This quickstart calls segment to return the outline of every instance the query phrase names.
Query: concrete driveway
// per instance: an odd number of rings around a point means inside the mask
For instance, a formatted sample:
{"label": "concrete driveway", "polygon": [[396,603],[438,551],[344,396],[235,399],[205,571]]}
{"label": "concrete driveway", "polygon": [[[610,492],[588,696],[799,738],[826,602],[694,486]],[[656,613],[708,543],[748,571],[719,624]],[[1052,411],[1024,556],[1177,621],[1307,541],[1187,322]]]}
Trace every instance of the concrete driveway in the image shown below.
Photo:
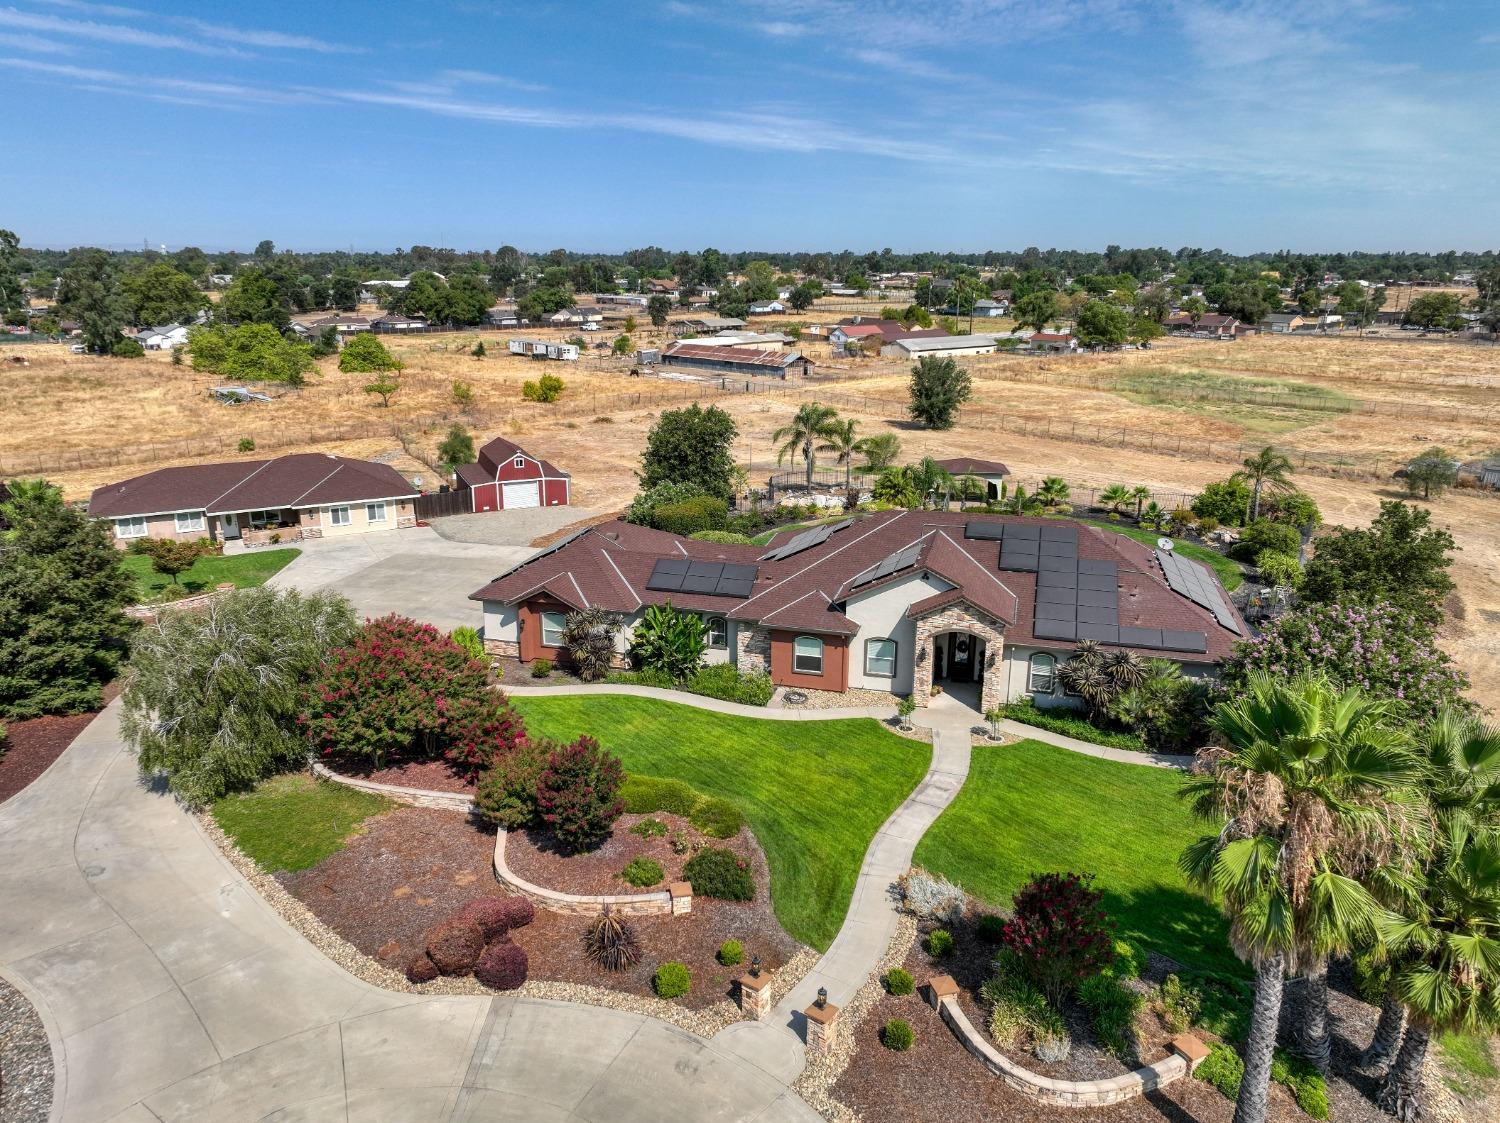
{"label": "concrete driveway", "polygon": [[395,612],[432,624],[446,631],[462,625],[481,626],[482,608],[467,595],[536,552],[528,545],[499,545],[452,541],[427,528],[417,527],[397,531],[301,542],[302,554],[267,583],[272,587],[336,591],[349,598],[360,617],[376,617]]}
{"label": "concrete driveway", "polygon": [[431,527],[441,537],[457,542],[510,546],[524,546],[538,538],[600,515],[600,511],[575,507],[541,507],[451,516],[432,520]]}

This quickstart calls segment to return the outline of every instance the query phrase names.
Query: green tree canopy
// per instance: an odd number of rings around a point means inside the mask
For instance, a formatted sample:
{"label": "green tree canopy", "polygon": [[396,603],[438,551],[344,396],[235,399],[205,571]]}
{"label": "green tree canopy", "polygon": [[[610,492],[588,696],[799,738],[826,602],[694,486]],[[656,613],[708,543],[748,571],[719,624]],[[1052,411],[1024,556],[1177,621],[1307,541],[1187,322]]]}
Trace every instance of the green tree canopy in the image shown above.
{"label": "green tree canopy", "polygon": [[473,463],[477,460],[473,437],[460,425],[455,423],[450,428],[446,436],[438,448],[439,461],[450,473],[459,465]]}
{"label": "green tree canopy", "polygon": [[733,443],[739,433],[734,420],[726,411],[712,405],[705,409],[696,402],[683,409],[664,411],[650,431],[642,455],[639,477],[641,489],[646,492],[663,484],[679,483],[689,485],[701,493],[727,499],[733,494]]}
{"label": "green tree canopy", "polygon": [[1435,447],[1425,451],[1407,463],[1405,480],[1408,491],[1414,495],[1420,493],[1424,499],[1431,499],[1456,483],[1458,478],[1458,462],[1451,452],[1441,447]]}
{"label": "green tree canopy", "polygon": [[121,280],[121,287],[132,323],[139,327],[175,323],[189,324],[210,302],[197,287],[192,278],[163,262],[157,262],[140,271],[126,274]]}
{"label": "green tree canopy", "polygon": [[106,352],[120,337],[122,328],[128,320],[127,304],[119,286],[117,270],[114,259],[102,250],[90,249],[82,252],[63,273],[59,293],[59,304],[64,314],[79,322],[85,346],[96,352]]}
{"label": "green tree canopy", "polygon": [[1425,293],[1412,299],[1405,316],[1405,322],[1430,329],[1458,330],[1463,326],[1461,300],[1457,293]]}
{"label": "green tree canopy", "polygon": [[953,357],[922,356],[913,368],[909,388],[910,401],[909,412],[913,419],[934,429],[943,430],[952,428],[956,422],[958,410],[972,395],[972,382],[966,369],[959,366]]}
{"label": "green tree canopy", "polygon": [[391,371],[399,371],[404,368],[404,363],[390,354],[382,341],[373,332],[362,332],[354,335],[344,347],[340,355],[339,368],[342,372],[369,373]]}
{"label": "green tree canopy", "polygon": [[1455,586],[1448,572],[1456,545],[1449,530],[1431,527],[1432,512],[1400,501],[1382,501],[1380,513],[1368,528],[1340,528],[1316,541],[1316,551],[1305,571],[1299,596],[1308,603],[1374,606],[1385,603],[1432,629],[1443,621],[1443,602]]}
{"label": "green tree canopy", "polygon": [[237,274],[214,307],[214,320],[230,324],[267,324],[281,332],[286,331],[290,323],[290,297],[279,284],[264,272],[256,268],[248,268]]}
{"label": "green tree canopy", "polygon": [[1129,314],[1120,306],[1101,300],[1093,300],[1084,305],[1079,311],[1076,323],[1075,333],[1080,343],[1086,346],[1117,346],[1124,343],[1130,334],[1131,324]]}
{"label": "green tree canopy", "polygon": [[1060,318],[1062,311],[1061,301],[1057,293],[1050,289],[1042,289],[1020,297],[1012,304],[1012,314],[1020,328],[1030,327],[1040,331],[1045,329],[1047,325]]}
{"label": "green tree canopy", "polygon": [[248,323],[235,326],[216,324],[191,330],[187,345],[194,369],[208,371],[231,380],[283,382],[293,386],[304,385],[306,373],[316,368],[309,345],[283,336],[274,326],[263,323]]}
{"label": "green tree canopy", "polygon": [[664,294],[654,294],[648,300],[647,308],[649,319],[653,326],[659,329],[665,326],[671,311],[671,299]]}

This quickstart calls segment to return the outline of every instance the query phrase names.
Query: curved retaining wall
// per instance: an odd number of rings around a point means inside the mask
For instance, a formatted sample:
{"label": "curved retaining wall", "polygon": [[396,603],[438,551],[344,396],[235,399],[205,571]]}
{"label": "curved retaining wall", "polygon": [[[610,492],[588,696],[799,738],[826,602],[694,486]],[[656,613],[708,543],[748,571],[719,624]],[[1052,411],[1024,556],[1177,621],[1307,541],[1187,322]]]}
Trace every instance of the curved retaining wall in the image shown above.
{"label": "curved retaining wall", "polygon": [[940,1016],[969,1052],[1013,1089],[1039,1102],[1058,1106],[1083,1108],[1101,1106],[1132,1099],[1170,1084],[1190,1074],[1207,1054],[1207,1049],[1198,1038],[1182,1034],[1171,1042],[1173,1054],[1155,1063],[1115,1077],[1084,1081],[1059,1080],[1029,1071],[997,1051],[972,1024],[960,1006],[955,993],[942,987],[944,979],[935,979],[931,985],[932,1001]]}
{"label": "curved retaining wall", "polygon": [[[600,915],[607,911],[624,915],[683,914],[691,911],[691,887],[685,882],[673,883],[669,888],[641,894],[584,895],[561,892],[533,884],[511,871],[505,859],[508,832],[497,828],[493,862],[495,875],[501,883],[550,911],[575,915]],[[312,761],[312,770],[318,776],[360,790],[378,794],[405,804],[468,813],[473,810],[473,799],[468,795],[378,783],[334,772],[320,762]]]}

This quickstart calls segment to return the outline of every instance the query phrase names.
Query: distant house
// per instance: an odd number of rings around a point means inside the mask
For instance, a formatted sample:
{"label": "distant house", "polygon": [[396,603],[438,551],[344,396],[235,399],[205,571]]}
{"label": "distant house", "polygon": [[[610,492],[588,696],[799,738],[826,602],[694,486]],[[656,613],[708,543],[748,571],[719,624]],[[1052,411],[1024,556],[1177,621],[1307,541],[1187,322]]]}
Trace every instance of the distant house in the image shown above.
{"label": "distant house", "polygon": [[499,327],[512,327],[519,326],[524,322],[515,307],[504,307],[498,306],[485,311],[484,320],[486,324]]}
{"label": "distant house", "polygon": [[1224,339],[1232,339],[1243,333],[1246,329],[1236,317],[1219,313],[1203,313],[1195,324],[1190,314],[1178,312],[1168,316],[1162,324],[1167,332],[1174,335],[1191,335]]}
{"label": "distant house", "polygon": [[511,354],[527,356],[537,359],[568,361],[576,361],[580,354],[578,344],[537,339],[513,338],[508,341],[508,350]]}
{"label": "distant house", "polygon": [[1009,313],[1009,301],[999,301],[982,299],[975,302],[973,312],[974,317],[989,318],[1003,317]]}
{"label": "distant house", "polygon": [[854,317],[841,322],[830,330],[829,341],[836,351],[844,349],[848,343],[866,340],[878,336],[881,346],[905,339],[945,337],[947,333],[943,328],[908,328],[898,321],[864,317]]}
{"label": "distant house", "polygon": [[748,326],[745,320],[733,317],[709,316],[702,316],[675,320],[669,325],[673,334],[680,337],[686,335],[706,335],[720,331],[742,329]]}
{"label": "distant house", "polygon": [[1007,466],[1000,462],[966,457],[959,457],[939,460],[935,462],[956,479],[968,476],[973,476],[985,482],[987,486],[987,500],[994,501],[1000,498],[1001,487],[1005,478],[1011,474]]}
{"label": "distant house", "polygon": [[601,306],[610,305],[622,305],[641,308],[647,307],[649,300],[648,296],[635,293],[617,293],[611,294],[595,294],[595,303]]}
{"label": "distant house", "polygon": [[661,365],[717,374],[731,374],[744,377],[787,379],[788,375],[809,375],[812,362],[798,353],[779,350],[716,345],[707,342],[679,341],[671,344],[661,354]]}
{"label": "distant house", "polygon": [[676,295],[679,288],[678,280],[673,279],[651,279],[644,282],[645,291],[650,294],[657,294]]}
{"label": "distant house", "polygon": [[748,314],[753,315],[785,314],[786,306],[778,300],[752,302],[748,306]]}
{"label": "distant house", "polygon": [[189,329],[181,324],[170,324],[141,329],[134,338],[145,350],[169,350],[187,342]]}
{"label": "distant house", "polygon": [[264,460],[203,464],[162,469],[96,489],[89,500],[88,515],[111,522],[116,543],[123,548],[138,538],[167,538],[181,541],[246,539],[260,545],[274,533],[283,541],[390,530],[414,525],[417,489],[388,465],[318,453],[300,453]]}
{"label": "distant house", "polygon": [[796,341],[789,334],[773,332],[767,333],[744,331],[735,332],[728,331],[716,333],[702,341],[716,345],[739,346],[792,346]]}
{"label": "distant house", "polygon": [[389,312],[370,321],[371,330],[378,333],[420,332],[426,329],[428,325],[426,319],[418,316],[401,315]]}
{"label": "distant house", "polygon": [[340,343],[344,343],[352,336],[370,331],[372,322],[369,317],[353,314],[342,313],[322,317],[306,321],[293,321],[292,330],[302,339],[315,339],[324,331],[332,327]]}
{"label": "distant house", "polygon": [[589,323],[598,323],[604,319],[604,313],[601,308],[591,307],[576,307],[559,310],[542,316],[542,322],[554,326],[577,326]]}
{"label": "distant house", "polygon": [[1031,350],[1052,353],[1070,353],[1075,352],[1079,349],[1077,340],[1073,335],[1065,333],[1035,332],[1029,339]]}
{"label": "distant house", "polygon": [[512,442],[498,436],[479,449],[476,463],[456,466],[459,487],[472,492],[474,512],[480,512],[548,506],[569,505],[571,500],[571,480],[569,475],[547,462],[529,454]]}
{"label": "distant house", "polygon": [[988,335],[949,336],[941,333],[937,335],[900,338],[884,346],[881,351],[882,356],[901,358],[919,358],[925,356],[956,356],[988,354],[997,351],[997,344],[994,338]]}
{"label": "distant house", "polygon": [[1314,322],[1300,313],[1273,312],[1266,315],[1260,322],[1258,326],[1261,331],[1277,334],[1289,333],[1314,327]]}

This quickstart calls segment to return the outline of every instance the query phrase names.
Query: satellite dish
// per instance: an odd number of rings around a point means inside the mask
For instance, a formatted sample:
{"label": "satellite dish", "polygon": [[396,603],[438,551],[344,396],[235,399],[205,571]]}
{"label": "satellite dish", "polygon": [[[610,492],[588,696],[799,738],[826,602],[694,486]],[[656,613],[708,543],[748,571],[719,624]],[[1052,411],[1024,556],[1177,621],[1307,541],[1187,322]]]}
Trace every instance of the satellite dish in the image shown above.
{"label": "satellite dish", "polygon": [[1161,550],[1171,552],[1174,548],[1174,543],[1172,539],[1168,537],[1160,537],[1157,541],[1157,545]]}
{"label": "satellite dish", "polygon": [[412,479],[414,486],[421,487],[422,483],[422,477],[419,475],[415,475]]}

